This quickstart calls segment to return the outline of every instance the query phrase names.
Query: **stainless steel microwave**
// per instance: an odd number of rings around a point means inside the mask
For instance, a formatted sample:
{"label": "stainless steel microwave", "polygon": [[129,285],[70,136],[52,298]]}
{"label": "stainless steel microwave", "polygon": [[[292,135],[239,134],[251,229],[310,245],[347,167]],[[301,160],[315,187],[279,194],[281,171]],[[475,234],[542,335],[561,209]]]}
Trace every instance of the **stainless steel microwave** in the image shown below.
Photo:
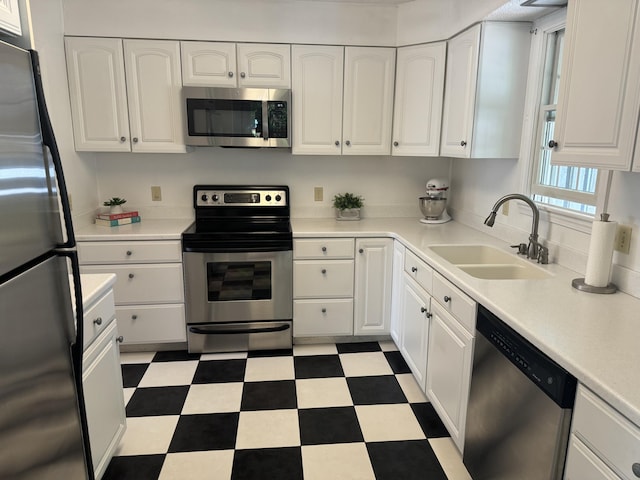
{"label": "stainless steel microwave", "polygon": [[183,87],[183,105],[185,109],[186,127],[186,145],[201,146],[246,147],[290,147],[291,117],[291,91],[285,89],[233,88]]}

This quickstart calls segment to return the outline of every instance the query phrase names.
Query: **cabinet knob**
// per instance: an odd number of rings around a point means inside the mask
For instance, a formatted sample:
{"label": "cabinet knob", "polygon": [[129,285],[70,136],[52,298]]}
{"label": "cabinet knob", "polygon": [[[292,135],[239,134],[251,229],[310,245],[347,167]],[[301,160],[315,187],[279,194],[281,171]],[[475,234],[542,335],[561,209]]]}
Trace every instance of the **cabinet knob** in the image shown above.
{"label": "cabinet knob", "polygon": [[234,75],[235,74],[231,71],[230,72],[229,70],[228,75],[231,79]]}
{"label": "cabinet knob", "polygon": [[127,256],[131,256],[132,255],[132,251],[128,250],[127,249],[126,254]]}
{"label": "cabinet knob", "polygon": [[122,336],[118,336],[116,339],[116,340],[118,343],[122,343],[124,341],[124,337]]}
{"label": "cabinet knob", "polygon": [[421,310],[420,308],[421,313],[423,313],[427,312],[427,309],[425,307],[421,307]]}
{"label": "cabinet knob", "polygon": [[326,252],[327,251],[327,247],[325,246],[324,246],[321,248],[322,252]]}
{"label": "cabinet knob", "polygon": [[120,138],[120,142],[123,143],[126,141],[126,137],[122,136]]}
{"label": "cabinet knob", "polygon": [[138,139],[137,137],[133,137],[132,141],[134,142],[132,143],[138,143]]}
{"label": "cabinet knob", "polygon": [[632,471],[636,477],[640,478],[640,463],[634,463],[632,466]]}
{"label": "cabinet knob", "polygon": [[548,144],[548,147],[552,149],[557,147],[558,145],[558,143],[556,141],[552,140],[550,140]]}
{"label": "cabinet knob", "polygon": [[394,140],[393,145],[394,147],[398,147],[399,146],[399,142],[395,141]]}
{"label": "cabinet knob", "polygon": [[94,319],[93,323],[96,325],[100,326],[102,323],[102,318],[100,317],[96,317],[98,318]]}
{"label": "cabinet knob", "polygon": [[427,318],[429,319],[432,318],[433,314],[429,312],[427,312],[426,317]]}
{"label": "cabinet knob", "polygon": [[326,274],[327,272],[327,270],[326,269],[322,269],[321,272],[322,274]]}
{"label": "cabinet knob", "polygon": [[327,312],[327,309],[326,308],[322,308],[321,311],[323,314]]}
{"label": "cabinet knob", "polygon": [[129,273],[128,276],[129,279],[133,279],[135,275],[133,273]]}
{"label": "cabinet knob", "polygon": [[447,303],[451,301],[451,297],[445,295],[444,298],[443,297],[445,303]]}
{"label": "cabinet knob", "polygon": [[414,273],[418,271],[417,267],[413,266],[415,267],[411,267],[411,271]]}
{"label": "cabinet knob", "polygon": [[335,146],[339,146],[340,145],[340,141],[336,140],[335,142]]}
{"label": "cabinet knob", "polygon": [[360,255],[361,254],[365,253],[364,252],[364,251],[361,247],[359,250]]}
{"label": "cabinet knob", "polygon": [[132,314],[131,317],[132,320],[136,320],[138,318],[137,314]]}
{"label": "cabinet knob", "polygon": [[245,72],[241,72],[240,74],[241,78],[245,78],[246,76]]}
{"label": "cabinet knob", "polygon": [[463,140],[460,142],[460,146],[465,147],[467,144],[467,142]]}
{"label": "cabinet knob", "polygon": [[352,145],[350,144],[352,143],[348,140],[344,143],[348,146]]}

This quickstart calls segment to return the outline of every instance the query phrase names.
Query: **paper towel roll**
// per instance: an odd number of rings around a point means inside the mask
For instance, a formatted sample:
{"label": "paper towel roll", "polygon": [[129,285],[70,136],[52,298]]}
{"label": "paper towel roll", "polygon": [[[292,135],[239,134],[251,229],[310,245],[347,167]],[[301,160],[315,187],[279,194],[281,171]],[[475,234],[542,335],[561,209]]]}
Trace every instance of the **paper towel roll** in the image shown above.
{"label": "paper towel roll", "polygon": [[603,214],[604,220],[593,221],[591,237],[586,268],[585,284],[596,287],[604,287],[608,285],[609,281],[613,254],[614,246],[614,240],[617,227],[617,222],[610,222],[605,220],[609,215]]}

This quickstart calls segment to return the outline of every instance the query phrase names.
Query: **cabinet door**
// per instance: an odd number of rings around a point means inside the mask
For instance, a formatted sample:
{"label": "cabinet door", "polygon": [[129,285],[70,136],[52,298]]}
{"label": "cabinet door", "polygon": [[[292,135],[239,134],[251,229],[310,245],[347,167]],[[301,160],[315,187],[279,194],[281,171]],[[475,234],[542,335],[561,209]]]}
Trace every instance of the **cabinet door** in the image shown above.
{"label": "cabinet door", "polygon": [[455,157],[470,157],[473,128],[474,113],[481,25],[476,25],[448,41],[448,49],[442,130],[441,155]]}
{"label": "cabinet door", "polygon": [[640,106],[640,53],[639,6],[637,0],[618,0],[606,9],[602,9],[602,3],[595,0],[582,0],[577,2],[569,2],[567,15],[566,42],[562,65],[556,125],[554,139],[558,144],[557,150],[552,157],[552,163],[586,166],[605,169],[630,170]]}
{"label": "cabinet door", "polygon": [[390,155],[395,65],[395,48],[357,47],[346,47],[345,54],[344,101],[343,112],[343,146],[342,153],[346,155]]}
{"label": "cabinet door", "polygon": [[459,449],[462,452],[464,441],[464,431],[472,365],[472,359],[473,337],[463,328],[458,324],[457,320],[442,309],[435,301],[431,303],[432,314],[428,350],[426,392],[429,398]]}
{"label": "cabinet door", "polygon": [[124,40],[125,65],[132,146],[133,152],[186,152],[184,140],[184,124],[182,110],[181,89],[182,85],[180,59],[180,46],[178,41],[144,40]]}
{"label": "cabinet door", "polygon": [[101,479],[126,428],[125,408],[122,387],[123,387],[120,363],[116,321],[112,321],[108,328],[104,331],[92,346],[85,351],[83,359],[83,386],[91,452],[96,479]]}
{"label": "cabinet door", "polygon": [[439,155],[441,122],[443,99],[446,43],[433,44],[399,48],[397,52],[397,62],[392,154],[406,156],[435,156]]}
{"label": "cabinet door", "polygon": [[429,331],[429,322],[431,298],[409,276],[405,275],[402,304],[402,320],[403,324],[400,348],[401,353],[411,370],[417,382],[424,392],[426,382],[427,354]]}
{"label": "cabinet door", "polygon": [[356,239],[354,306],[354,335],[388,334],[390,329],[391,304],[392,264],[392,254],[393,240],[388,238],[368,239]]}
{"label": "cabinet door", "polygon": [[109,38],[65,37],[65,44],[68,80],[75,146],[76,151],[106,151],[125,152],[131,150],[122,40]]}
{"label": "cabinet door", "polygon": [[238,68],[238,86],[245,87],[291,88],[291,54],[289,45],[261,44],[237,44]]}
{"label": "cabinet door", "polygon": [[293,111],[292,154],[300,154],[341,155],[344,54],[344,47],[336,46],[314,46],[292,45],[292,95]]}
{"label": "cabinet door", "polygon": [[618,476],[583,443],[574,435],[571,435],[568,449],[564,475],[564,480],[621,480]]}
{"label": "cabinet door", "polygon": [[401,335],[403,323],[402,310],[402,304],[403,292],[405,247],[400,242],[394,240],[392,274],[392,287],[391,310],[390,334],[396,345],[399,346],[401,342]]}
{"label": "cabinet door", "polygon": [[0,30],[4,31],[10,34],[18,36],[22,35],[18,0],[0,0]]}
{"label": "cabinet door", "polygon": [[208,42],[184,41],[180,43],[182,62],[182,85],[187,86],[220,87],[237,87],[236,63],[236,48],[235,43]]}

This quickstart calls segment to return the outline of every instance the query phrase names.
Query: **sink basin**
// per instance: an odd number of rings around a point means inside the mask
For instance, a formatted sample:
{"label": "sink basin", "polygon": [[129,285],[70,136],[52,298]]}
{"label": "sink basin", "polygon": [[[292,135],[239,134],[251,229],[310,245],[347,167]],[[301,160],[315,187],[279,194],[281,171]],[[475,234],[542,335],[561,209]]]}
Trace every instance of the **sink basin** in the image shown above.
{"label": "sink basin", "polygon": [[482,279],[497,280],[542,279],[552,277],[548,272],[529,261],[519,257],[514,253],[507,252],[487,245],[435,245],[429,247],[433,252],[473,277]]}

